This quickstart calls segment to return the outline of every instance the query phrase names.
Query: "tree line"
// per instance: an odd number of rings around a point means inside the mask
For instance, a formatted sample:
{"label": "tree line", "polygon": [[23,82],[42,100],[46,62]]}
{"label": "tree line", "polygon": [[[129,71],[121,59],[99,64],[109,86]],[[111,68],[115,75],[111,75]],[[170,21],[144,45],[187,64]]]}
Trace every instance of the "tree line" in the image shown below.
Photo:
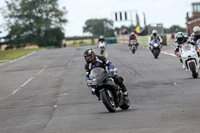
{"label": "tree line", "polygon": [[[4,40],[0,42],[0,45],[4,44],[8,44],[8,48],[14,48],[12,47],[18,48],[26,46],[28,44],[35,44],[41,47],[47,46],[51,46],[60,47],[63,39],[65,38],[64,30],[63,26],[69,21],[65,17],[67,12],[64,6],[61,10],[58,4],[58,0],[5,0],[6,4],[6,7],[1,9],[1,13],[4,18],[5,22],[5,27],[8,33],[6,36],[0,38]],[[119,34],[122,29],[126,29],[130,33],[135,27],[134,25],[130,26],[113,27],[113,21],[105,18],[102,19],[89,19],[85,21],[85,25],[83,28],[83,33],[90,33],[91,36],[96,37],[103,35],[106,37],[113,37]],[[165,29],[165,33],[175,33],[179,31],[185,32],[185,28],[183,28],[177,25],[174,25],[167,29]]]}
{"label": "tree line", "polygon": [[[107,37],[112,37],[116,35],[117,35],[121,34],[119,33],[122,29],[126,29],[126,32],[127,30],[129,34],[131,32],[137,27],[133,25],[127,26],[122,25],[121,27],[115,27],[114,29],[113,25],[113,21],[112,20],[104,19],[90,19],[85,22],[85,26],[83,28],[83,32],[87,32],[91,34],[96,36],[103,35]],[[169,28],[164,28],[164,33],[174,33],[172,34],[179,32],[186,32],[186,29],[182,27],[181,27],[178,25],[173,25]]]}
{"label": "tree line", "polygon": [[5,0],[6,4],[6,7],[1,9],[1,12],[3,16],[5,21],[6,21],[5,26],[9,34],[5,36],[0,39],[4,39],[4,42],[1,42],[1,44],[5,44],[5,43],[9,45],[10,48],[15,47],[17,48],[26,46],[28,44],[36,44],[41,47],[42,46],[54,46],[59,47],[61,42],[64,37],[63,26],[67,21],[68,20],[64,18],[64,15],[68,13],[67,12],[65,8],[59,9],[58,0]]}

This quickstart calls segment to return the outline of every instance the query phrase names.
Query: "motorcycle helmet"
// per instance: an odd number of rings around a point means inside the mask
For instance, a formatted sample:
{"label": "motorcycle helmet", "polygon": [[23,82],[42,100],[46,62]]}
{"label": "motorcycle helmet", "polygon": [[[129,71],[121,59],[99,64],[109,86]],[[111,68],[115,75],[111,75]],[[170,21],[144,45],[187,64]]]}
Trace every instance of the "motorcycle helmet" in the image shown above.
{"label": "motorcycle helmet", "polygon": [[89,63],[96,59],[96,55],[94,49],[90,49],[88,48],[84,51],[84,55],[85,61]]}
{"label": "motorcycle helmet", "polygon": [[155,37],[157,34],[157,30],[153,30],[152,33]]}
{"label": "motorcycle helmet", "polygon": [[134,33],[132,32],[131,31],[130,38],[131,39],[135,39],[136,37]]}
{"label": "motorcycle helmet", "polygon": [[104,41],[104,39],[105,41],[104,36],[101,35],[99,38],[99,41]]}
{"label": "motorcycle helmet", "polygon": [[184,42],[184,34],[182,32],[178,32],[176,35],[177,42],[180,44]]}
{"label": "motorcycle helmet", "polygon": [[194,35],[195,37],[199,37],[200,35],[200,27],[199,26],[195,26],[193,29]]}

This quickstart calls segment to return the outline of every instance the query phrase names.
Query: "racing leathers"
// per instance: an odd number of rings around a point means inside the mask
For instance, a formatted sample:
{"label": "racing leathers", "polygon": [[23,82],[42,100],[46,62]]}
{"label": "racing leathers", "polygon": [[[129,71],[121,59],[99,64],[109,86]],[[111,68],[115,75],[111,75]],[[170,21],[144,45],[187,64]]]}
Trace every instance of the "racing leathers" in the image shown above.
{"label": "racing leathers", "polygon": [[[107,59],[105,58],[107,57],[96,55],[96,57],[95,61],[90,63],[86,62],[85,67],[86,73],[86,77],[87,85],[89,86],[88,84],[90,80],[89,76],[92,69],[98,67],[100,67],[106,69],[106,65],[108,67],[109,73],[113,74],[114,72],[114,65]],[[116,73],[113,77],[114,80],[116,84],[118,84],[122,89],[123,93],[126,93],[125,95],[127,95],[127,88],[126,87],[123,82],[123,78],[122,77],[117,75]]]}
{"label": "racing leathers", "polygon": [[152,33],[150,37],[149,44],[149,46],[150,44],[149,49],[152,50],[151,48],[151,44],[153,40],[158,40],[160,43],[162,49],[162,43],[163,41],[161,37],[159,37],[161,36],[157,34],[155,37]]}

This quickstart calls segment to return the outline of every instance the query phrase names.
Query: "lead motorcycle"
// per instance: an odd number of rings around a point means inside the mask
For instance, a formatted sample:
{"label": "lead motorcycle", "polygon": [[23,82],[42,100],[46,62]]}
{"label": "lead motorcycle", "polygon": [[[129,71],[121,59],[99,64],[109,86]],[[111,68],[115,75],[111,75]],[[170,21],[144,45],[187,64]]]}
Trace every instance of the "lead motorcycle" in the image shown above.
{"label": "lead motorcycle", "polygon": [[184,67],[187,70],[185,71],[189,71],[192,74],[193,78],[197,78],[198,76],[199,63],[199,59],[196,49],[196,47],[188,43],[184,44],[181,48],[181,56]]}
{"label": "lead motorcycle", "polygon": [[151,43],[151,51],[154,56],[154,58],[156,58],[157,59],[160,53],[161,47],[161,45],[159,41],[155,39],[155,41],[154,39]]}
{"label": "lead motorcycle", "polygon": [[92,89],[94,94],[100,99],[98,100],[102,100],[103,103],[109,112],[115,112],[117,107],[119,107],[123,110],[127,110],[130,106],[130,102],[128,98],[123,96],[122,94],[122,90],[114,81],[114,80],[111,75],[107,75],[109,74],[102,68],[98,67],[91,70],[90,78],[91,80],[90,85]]}

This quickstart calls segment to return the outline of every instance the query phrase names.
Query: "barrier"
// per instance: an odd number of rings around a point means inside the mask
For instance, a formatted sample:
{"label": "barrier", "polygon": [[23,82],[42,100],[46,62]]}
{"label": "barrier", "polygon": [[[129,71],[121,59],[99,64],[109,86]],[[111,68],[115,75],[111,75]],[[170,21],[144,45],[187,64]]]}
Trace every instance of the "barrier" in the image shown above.
{"label": "barrier", "polygon": [[[144,46],[149,46],[149,44],[150,36],[136,36],[136,37],[138,41],[139,45]],[[129,35],[119,35],[118,38],[117,37],[119,43],[122,44],[127,44],[128,46],[129,41],[128,43],[129,37]],[[169,37],[168,39],[167,35],[162,35],[164,36],[161,36],[163,40],[163,45],[168,45],[168,44],[169,40],[168,42]]]}

